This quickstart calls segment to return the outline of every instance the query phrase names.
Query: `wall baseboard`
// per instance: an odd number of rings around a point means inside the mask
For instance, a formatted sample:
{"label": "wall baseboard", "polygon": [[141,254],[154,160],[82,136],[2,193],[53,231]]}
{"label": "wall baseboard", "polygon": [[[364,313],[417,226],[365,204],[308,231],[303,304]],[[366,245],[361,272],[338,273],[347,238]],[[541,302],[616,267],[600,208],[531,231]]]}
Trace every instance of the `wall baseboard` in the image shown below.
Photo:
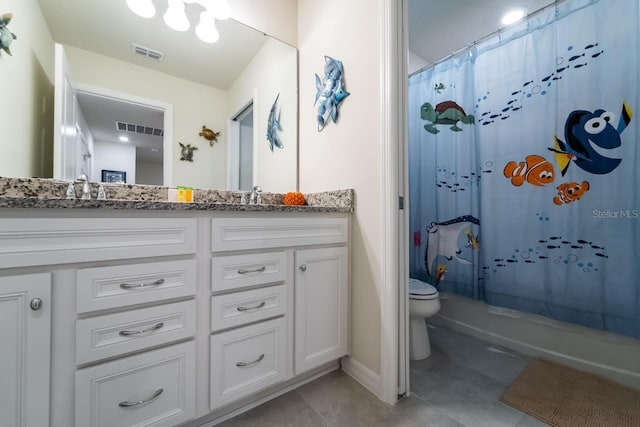
{"label": "wall baseboard", "polygon": [[381,399],[381,389],[380,376],[372,371],[356,360],[349,356],[348,356],[341,359],[341,366],[342,370],[371,392]]}
{"label": "wall baseboard", "polygon": [[540,357],[581,370],[596,374],[636,389],[640,389],[640,341],[630,338],[556,321],[539,322],[533,315],[511,311],[511,316],[494,314],[484,302],[468,300],[454,295],[444,299],[446,303],[441,312],[429,320],[432,325],[442,325],[462,333],[469,335],[536,357]]}

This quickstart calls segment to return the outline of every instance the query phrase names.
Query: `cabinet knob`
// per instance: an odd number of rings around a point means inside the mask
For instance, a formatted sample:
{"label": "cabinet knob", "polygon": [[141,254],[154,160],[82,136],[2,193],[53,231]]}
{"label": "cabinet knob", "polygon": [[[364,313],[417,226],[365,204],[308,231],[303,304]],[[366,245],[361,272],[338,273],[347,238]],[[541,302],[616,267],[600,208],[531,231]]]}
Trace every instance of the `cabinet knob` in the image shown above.
{"label": "cabinet knob", "polygon": [[41,299],[39,298],[35,298],[30,301],[30,308],[35,311],[39,310],[42,306],[43,303]]}
{"label": "cabinet knob", "polygon": [[299,267],[302,272],[304,272],[308,269],[307,268],[306,264],[303,264]]}

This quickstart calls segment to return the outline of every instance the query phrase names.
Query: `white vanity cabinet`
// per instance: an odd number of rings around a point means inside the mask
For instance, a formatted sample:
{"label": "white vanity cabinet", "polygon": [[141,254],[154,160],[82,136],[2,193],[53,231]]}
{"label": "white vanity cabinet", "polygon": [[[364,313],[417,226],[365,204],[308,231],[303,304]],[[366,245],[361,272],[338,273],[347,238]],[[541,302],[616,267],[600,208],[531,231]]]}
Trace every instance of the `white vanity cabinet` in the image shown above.
{"label": "white vanity cabinet", "polygon": [[334,213],[248,212],[169,212],[56,209],[0,209],[0,365],[0,425],[66,427],[199,425],[222,419],[338,367],[340,358],[348,354],[349,258],[349,214]]}
{"label": "white vanity cabinet", "polygon": [[49,419],[50,349],[51,291],[51,276],[49,273],[0,276],[0,426],[38,427],[48,425]]}
{"label": "white vanity cabinet", "polygon": [[348,338],[348,253],[346,247],[332,247],[328,248],[296,250],[295,301],[295,373],[300,374],[343,356],[347,354]]}
{"label": "white vanity cabinet", "polygon": [[298,216],[284,215],[264,215],[251,217],[227,217],[213,218],[211,224],[211,288],[212,292],[210,405],[213,410],[341,358],[348,353],[348,242],[349,230],[348,217],[327,215]]}

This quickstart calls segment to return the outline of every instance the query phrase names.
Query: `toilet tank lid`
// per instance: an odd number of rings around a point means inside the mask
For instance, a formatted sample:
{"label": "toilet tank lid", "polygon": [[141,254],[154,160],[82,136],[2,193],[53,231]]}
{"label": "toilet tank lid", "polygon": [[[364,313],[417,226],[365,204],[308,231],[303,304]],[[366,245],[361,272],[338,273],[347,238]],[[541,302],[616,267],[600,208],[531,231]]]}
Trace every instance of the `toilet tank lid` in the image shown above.
{"label": "toilet tank lid", "polygon": [[433,286],[418,279],[410,278],[409,281],[409,293],[416,295],[433,295],[438,293],[437,289]]}

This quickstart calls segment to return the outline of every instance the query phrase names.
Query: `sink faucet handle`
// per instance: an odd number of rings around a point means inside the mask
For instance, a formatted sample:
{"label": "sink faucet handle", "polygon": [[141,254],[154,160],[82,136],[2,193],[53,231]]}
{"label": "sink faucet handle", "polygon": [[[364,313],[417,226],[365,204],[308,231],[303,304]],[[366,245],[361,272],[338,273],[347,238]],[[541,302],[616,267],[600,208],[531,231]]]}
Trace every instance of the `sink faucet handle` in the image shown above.
{"label": "sink faucet handle", "polygon": [[81,173],[78,178],[82,183],[82,192],[81,199],[87,200],[91,199],[91,190],[89,182],[88,177],[85,173]]}

